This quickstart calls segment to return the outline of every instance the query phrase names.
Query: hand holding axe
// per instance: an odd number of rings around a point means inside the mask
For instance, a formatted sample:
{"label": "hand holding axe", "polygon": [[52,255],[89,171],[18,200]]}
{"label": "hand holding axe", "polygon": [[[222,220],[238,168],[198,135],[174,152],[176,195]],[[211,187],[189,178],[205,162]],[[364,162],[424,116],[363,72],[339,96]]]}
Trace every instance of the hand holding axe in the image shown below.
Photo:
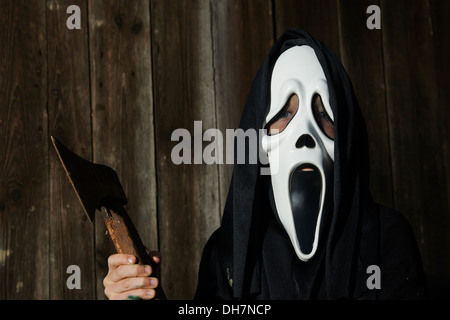
{"label": "hand holding axe", "polygon": [[[80,157],[71,151],[58,140],[52,136],[51,139],[64,169],[86,214],[92,223],[96,209],[100,211],[104,220],[110,236],[118,253],[130,254],[137,257],[137,263],[142,264],[151,265],[153,270],[157,270],[150,258],[144,245],[136,229],[126,211],[124,207],[127,203],[126,196],[115,171],[111,168],[107,166],[93,163]],[[156,290],[155,299],[165,299],[165,294],[160,284]]]}

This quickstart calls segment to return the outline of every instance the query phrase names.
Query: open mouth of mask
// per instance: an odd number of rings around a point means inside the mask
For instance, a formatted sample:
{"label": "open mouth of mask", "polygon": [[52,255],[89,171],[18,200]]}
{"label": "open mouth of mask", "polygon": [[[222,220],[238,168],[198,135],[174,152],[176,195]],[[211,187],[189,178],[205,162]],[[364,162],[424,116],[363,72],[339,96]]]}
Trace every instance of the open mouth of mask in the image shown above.
{"label": "open mouth of mask", "polygon": [[320,171],[314,165],[308,164],[303,164],[294,170],[290,179],[290,201],[294,223],[298,241],[302,252],[305,254],[310,254],[313,248],[315,233],[321,207],[322,185],[322,179]]}

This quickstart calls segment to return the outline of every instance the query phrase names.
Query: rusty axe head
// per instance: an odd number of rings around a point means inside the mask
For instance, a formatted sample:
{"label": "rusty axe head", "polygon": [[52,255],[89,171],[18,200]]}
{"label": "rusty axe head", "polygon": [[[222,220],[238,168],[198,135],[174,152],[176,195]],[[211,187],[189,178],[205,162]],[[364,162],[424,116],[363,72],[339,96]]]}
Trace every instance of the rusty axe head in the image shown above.
{"label": "rusty axe head", "polygon": [[118,177],[115,171],[111,168],[107,166],[94,163],[84,159],[72,152],[57,139],[52,136],[51,139],[56,150],[59,158],[68,177],[90,221],[94,219],[95,209],[99,210],[103,206],[107,207],[111,204],[124,206],[127,202],[126,196],[121,185]]}

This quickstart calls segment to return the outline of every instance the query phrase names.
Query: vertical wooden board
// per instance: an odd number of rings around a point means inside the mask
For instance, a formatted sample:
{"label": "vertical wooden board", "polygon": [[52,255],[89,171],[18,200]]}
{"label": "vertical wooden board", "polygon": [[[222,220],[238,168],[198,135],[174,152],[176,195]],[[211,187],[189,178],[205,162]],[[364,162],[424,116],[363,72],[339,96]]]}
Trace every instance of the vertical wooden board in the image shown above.
{"label": "vertical wooden board", "polygon": [[[448,18],[450,14],[450,1],[430,1],[432,16],[431,22],[433,29],[435,49],[436,51],[436,64],[440,69],[436,71],[439,94],[438,111],[440,115],[439,120],[442,131],[441,141],[443,146],[444,151],[439,161],[445,166],[445,176],[447,191],[447,211],[442,212],[442,218],[444,219],[447,229],[450,218],[450,111],[447,104],[450,100],[450,92],[448,89],[448,83],[450,83],[450,63],[448,58],[450,55],[450,43],[448,36],[450,29],[450,21]],[[441,298],[450,298],[450,268],[447,267],[441,275],[437,275],[433,284],[435,289],[435,296]],[[448,241],[441,244],[439,250],[442,252],[450,252]],[[445,190],[442,190],[443,194],[445,195]],[[447,258],[448,265],[450,258]],[[438,228],[443,231],[443,228]],[[446,234],[448,238],[448,232]]]}
{"label": "vertical wooden board", "polygon": [[[87,160],[91,160],[91,130],[89,74],[88,34],[87,25],[87,2],[83,0],[74,1],[70,0],[63,1],[51,0],[47,2],[48,93],[48,111],[49,133],[62,141],[73,151]],[[95,250],[94,227],[87,218],[79,201],[70,183],[53,147],[50,147],[50,271],[50,299],[94,299],[96,295],[95,284]],[[76,5],[80,8],[81,30],[69,30],[66,26],[66,22],[70,15],[65,12],[70,5]],[[66,272],[70,265],[77,265],[80,269],[80,289],[69,289],[66,284],[66,280],[72,274]]]}
{"label": "vertical wooden board", "polygon": [[386,94],[384,79],[383,51],[382,46],[381,30],[369,30],[365,24],[368,17],[366,13],[367,7],[375,3],[369,0],[347,0],[339,1],[340,41],[340,52],[341,59],[351,79],[366,123],[369,139],[370,163],[370,187],[374,200],[390,207],[394,207],[389,137],[389,131],[387,119]]}
{"label": "vertical wooden board", "polygon": [[48,149],[46,100],[47,90],[46,76],[47,72],[46,54],[46,24],[45,1],[2,1],[0,12],[0,42],[2,46],[0,54],[0,221],[0,299],[45,299],[49,297],[48,228],[49,205],[48,200]]}
{"label": "vertical wooden board", "polygon": [[[160,246],[162,254],[162,280],[168,299],[189,299],[193,297],[196,287],[198,268],[203,247],[212,231],[219,225],[220,214],[219,209],[218,170],[217,165],[208,165],[203,162],[202,155],[203,148],[210,143],[201,144],[204,130],[215,128],[214,86],[212,52],[210,2],[201,0],[193,1],[177,1],[151,0],[153,61],[154,71],[155,119],[158,184],[158,202],[160,237]],[[191,157],[192,164],[175,165],[171,158],[172,150],[179,142],[170,140],[175,129],[184,129],[188,130],[191,141],[183,140],[192,150],[186,150]],[[194,132],[194,124],[196,120],[201,121],[198,132]],[[202,164],[193,164],[195,154],[199,156]],[[194,151],[194,144],[198,150]]]}
{"label": "vertical wooden board", "polygon": [[276,26],[276,36],[278,37],[287,30],[291,28],[300,28],[308,32],[324,43],[337,54],[339,54],[338,19],[338,9],[336,0],[323,0],[319,1],[299,0],[274,0],[274,10]]}
{"label": "vertical wooden board", "polygon": [[443,156],[443,148],[442,139],[445,123],[441,118],[442,114],[441,109],[446,107],[439,105],[439,95],[437,79],[437,73],[443,70],[436,64],[434,46],[434,34],[429,3],[425,1],[381,1],[383,41],[390,134],[390,140],[393,169],[395,202],[396,208],[406,216],[412,225],[419,243],[425,270],[430,284],[443,275],[447,274],[450,267],[450,262],[441,249],[449,247],[450,237],[448,231],[450,227],[448,216],[449,209],[446,190],[447,186]]}
{"label": "vertical wooden board", "polygon": [[[450,30],[450,20],[447,18],[450,13],[450,2],[446,1],[431,1],[433,30],[434,34],[437,61],[435,63],[439,66],[439,70],[437,73],[437,77],[439,93],[439,103],[441,115],[442,126],[443,130],[442,141],[444,148],[444,155],[442,161],[444,163],[446,170],[446,175],[448,199],[450,209],[450,109],[445,107],[450,100],[450,92],[448,89],[448,83],[450,83],[450,61],[448,58],[450,55],[450,42],[448,39],[448,33]],[[450,212],[448,212],[449,216],[450,219]]]}
{"label": "vertical wooden board", "polygon": [[[272,5],[270,0],[239,0],[227,1],[213,0],[211,3],[212,17],[214,76],[216,115],[217,126],[224,138],[224,144],[231,141],[225,141],[226,129],[237,129],[250,87],[256,73],[273,45]],[[220,188],[220,212],[223,211],[233,170],[233,164],[226,164],[226,150],[224,146],[223,164],[219,166]]]}
{"label": "vertical wooden board", "polygon": [[[91,0],[89,4],[91,86],[93,114],[93,153],[95,162],[107,165],[116,170],[128,199],[127,209],[145,245],[150,249],[158,249],[158,238],[156,208],[156,182],[155,173],[152,82],[150,25],[149,2],[144,0],[130,2],[121,0],[107,2]],[[102,219],[96,218],[98,266],[97,264],[98,296],[104,297],[101,281],[106,274],[107,268],[106,261],[108,256],[113,253],[110,238],[105,236],[105,229]]]}

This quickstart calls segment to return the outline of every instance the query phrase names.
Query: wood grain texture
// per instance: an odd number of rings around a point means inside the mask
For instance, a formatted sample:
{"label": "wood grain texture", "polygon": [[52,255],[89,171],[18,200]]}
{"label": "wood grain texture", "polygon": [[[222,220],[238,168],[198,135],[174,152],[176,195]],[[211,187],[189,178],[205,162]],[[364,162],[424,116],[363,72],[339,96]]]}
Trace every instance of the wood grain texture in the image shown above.
{"label": "wood grain texture", "polygon": [[[155,115],[156,146],[158,181],[158,204],[160,235],[160,247],[163,258],[162,265],[162,277],[166,294],[169,299],[192,298],[196,287],[198,267],[203,247],[208,237],[219,224],[220,215],[219,204],[218,173],[217,165],[208,165],[203,163],[201,154],[197,153],[200,158],[200,164],[185,164],[175,165],[171,159],[171,150],[178,143],[171,141],[172,131],[181,128],[188,129],[192,138],[192,153],[194,149],[194,140],[202,141],[203,131],[216,126],[214,92],[214,83],[210,3],[206,1],[180,1],[174,2],[157,0],[151,2],[152,22],[152,40],[154,73]],[[202,122],[202,130],[194,133],[194,124],[197,120]],[[202,154],[205,144],[198,146]]]}
{"label": "wood grain texture", "polygon": [[[1,0],[0,8],[0,299],[104,299],[102,280],[107,271],[106,258],[115,251],[100,217],[94,224],[88,223],[51,147],[49,135],[54,135],[83,157],[116,169],[129,201],[127,210],[147,247],[162,252],[162,279],[168,298],[190,299],[194,293],[199,262],[205,241],[219,224],[232,171],[232,165],[200,164],[174,165],[170,154],[177,141],[171,141],[171,133],[177,128],[186,128],[193,138],[201,139],[206,129],[217,128],[222,132],[238,125],[251,82],[276,37],[292,26],[303,28],[321,40],[340,56],[352,80],[367,123],[371,155],[371,188],[376,200],[400,210],[411,223],[418,240],[433,296],[450,297],[450,260],[446,254],[450,247],[450,145],[448,95],[450,43],[448,39],[450,6],[448,1],[430,0],[409,1],[297,0],[18,0]],[[368,30],[365,26],[367,5],[378,4],[382,12],[381,30]],[[80,265],[82,290],[67,290],[67,267],[72,264]],[[66,29],[67,7],[74,4],[81,8],[81,30]],[[202,131],[194,134],[194,121],[202,121]],[[202,142],[201,152],[211,141]]]}
{"label": "wood grain texture", "polygon": [[[87,22],[87,1],[57,1],[48,1],[47,10],[48,85],[48,113],[49,133],[59,138],[75,152],[85,159],[91,160],[91,118],[89,76],[89,60]],[[89,222],[60,163],[55,150],[50,148],[50,217],[49,221],[50,233],[50,269],[54,271],[50,273],[50,299],[96,299],[95,272],[95,256],[94,225]],[[83,17],[82,30],[70,30],[64,27],[68,16],[66,10],[69,5],[79,5]],[[80,267],[81,274],[81,290],[70,290],[66,285],[66,280],[69,275],[65,272],[70,265],[76,265]]]}
{"label": "wood grain texture", "polygon": [[41,1],[32,1],[33,7],[29,3],[13,1],[2,1],[0,12],[0,42],[2,46],[0,53],[0,86],[1,90],[0,115],[0,299],[32,299],[49,297],[49,232],[48,227],[49,211],[47,117],[46,103],[47,89],[46,24],[45,3]]}
{"label": "wood grain texture", "polygon": [[[442,201],[437,209],[437,214],[433,214],[433,218],[429,221],[427,230],[432,238],[434,247],[431,249],[433,253],[431,264],[436,264],[431,273],[429,271],[430,285],[433,289],[433,297],[450,297],[449,289],[450,285],[450,274],[446,271],[450,269],[450,259],[443,257],[441,253],[450,251],[450,239],[448,232],[450,225],[449,219],[450,213],[450,110],[448,107],[448,101],[450,101],[450,92],[447,85],[450,81],[450,65],[448,57],[450,56],[450,42],[448,39],[448,33],[450,30],[450,21],[447,16],[450,11],[450,2],[446,1],[431,1],[429,4],[431,28],[436,60],[436,68],[435,72],[436,76],[438,96],[437,105],[431,107],[436,109],[436,114],[435,123],[439,128],[440,137],[438,138],[442,147],[432,160],[431,167],[435,163],[442,165],[440,173],[444,176],[439,178],[444,181],[440,187],[443,189],[436,190],[442,198]],[[444,203],[446,197],[447,204]],[[426,221],[430,218],[425,217]]]}
{"label": "wood grain texture", "polygon": [[[413,3],[406,1],[382,1],[383,41],[386,81],[387,97],[395,207],[406,216],[412,225],[420,247],[425,270],[430,282],[448,287],[449,279],[448,275],[442,278],[449,266],[450,260],[441,252],[447,252],[450,246],[448,232],[450,228],[448,198],[446,175],[446,163],[443,139],[447,120],[443,120],[439,96],[439,88],[437,76],[441,71],[441,66],[436,63],[435,42],[435,34],[429,1],[417,1]],[[434,294],[434,286],[430,291]]]}
{"label": "wood grain texture", "polygon": [[390,207],[394,207],[389,137],[389,132],[386,103],[386,93],[383,63],[382,30],[369,30],[366,26],[367,15],[366,11],[367,7],[375,3],[371,1],[339,1],[340,41],[340,54],[342,62],[351,79],[366,123],[369,139],[370,165],[370,188],[374,200]]}
{"label": "wood grain texture", "polygon": [[[89,8],[91,84],[92,100],[93,142],[94,162],[108,165],[116,170],[128,199],[127,210],[142,237],[144,243],[149,249],[158,250],[158,234],[156,210],[156,180],[155,176],[152,79],[149,1],[134,1],[132,6],[128,1],[89,1]],[[106,273],[106,258],[112,253],[110,240],[104,236],[106,230],[98,218],[96,225],[98,263],[97,267],[98,295],[103,297],[103,287],[101,282]]]}
{"label": "wood grain texture", "polygon": [[[216,125],[225,139],[227,129],[237,129],[240,119],[253,79],[273,45],[273,26],[272,5],[270,1],[264,0],[239,0],[227,1],[213,0],[211,4],[212,16],[212,30],[214,73],[214,82],[216,117]],[[233,164],[226,164],[225,153],[224,149],[224,164],[219,166],[220,189],[220,212],[223,212],[233,169]]]}
{"label": "wood grain texture", "polygon": [[273,0],[275,17],[276,35],[278,37],[287,30],[291,28],[300,28],[308,32],[312,35],[319,39],[338,55],[340,51],[339,44],[339,30],[338,5],[336,0],[311,1],[305,0]]}
{"label": "wood grain texture", "polygon": [[[447,37],[450,30],[450,21],[446,13],[450,12],[450,2],[438,1],[434,1],[430,3],[435,53],[436,51],[436,65],[440,67],[436,73],[439,93],[438,98],[439,100],[438,105],[439,107],[438,112],[440,115],[439,121],[442,129],[442,140],[443,150],[442,159],[435,159],[442,162],[445,168],[447,187],[447,192],[448,208],[450,208],[450,110],[447,106],[450,99],[450,91],[447,89],[450,82],[450,73],[447,71],[450,70],[450,61],[448,58],[450,55],[450,42]],[[445,194],[445,190],[441,191]]]}

